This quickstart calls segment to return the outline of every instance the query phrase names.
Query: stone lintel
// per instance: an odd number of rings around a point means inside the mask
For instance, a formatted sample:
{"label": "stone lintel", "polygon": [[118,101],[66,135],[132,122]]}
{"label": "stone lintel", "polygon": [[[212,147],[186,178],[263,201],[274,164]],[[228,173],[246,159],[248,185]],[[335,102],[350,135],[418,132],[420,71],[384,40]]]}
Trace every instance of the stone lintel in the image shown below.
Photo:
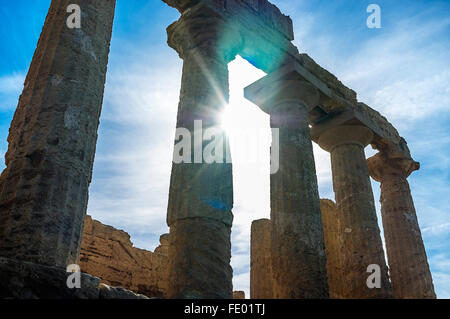
{"label": "stone lintel", "polygon": [[253,14],[255,18],[260,20],[269,27],[275,30],[288,40],[290,41],[294,40],[293,24],[291,19],[287,16],[281,13],[281,12],[277,7],[266,0],[219,0],[215,2],[223,3],[227,12],[239,18],[241,16],[243,11]]}
{"label": "stone lintel", "polygon": [[390,158],[412,158],[407,143],[404,138],[400,136],[398,132],[392,124],[381,114],[364,103],[359,102],[354,109],[356,113],[358,113],[359,118],[364,118],[366,122],[373,130],[375,134],[375,138],[373,142],[373,148],[378,150]]}
{"label": "stone lintel", "polygon": [[[328,97],[332,96],[331,90],[322,82],[297,62],[295,61],[290,61],[277,70],[260,79],[244,89],[244,96],[249,100],[262,108],[265,112],[270,113],[270,109],[275,98],[279,97],[278,94],[280,90],[281,84],[284,81],[306,81],[319,91],[320,95],[324,95]],[[311,105],[313,108],[315,105]]]}
{"label": "stone lintel", "polygon": [[[333,127],[341,125],[363,125],[370,129],[374,134],[374,138],[371,143],[373,147],[385,153],[389,153],[389,156],[395,158],[405,158],[412,159],[405,140],[398,135],[398,133],[389,122],[377,112],[371,109],[366,105],[364,110],[359,106],[337,113],[331,112],[313,121],[311,131],[311,137],[313,141],[317,142],[321,134]],[[366,112],[367,108],[375,112],[379,115],[375,118]]]}
{"label": "stone lintel", "polygon": [[258,20],[280,33],[285,38],[290,41],[294,40],[293,24],[291,19],[280,11],[277,7],[266,0],[162,0],[167,4],[172,7],[176,8],[179,12],[183,14],[196,5],[209,6],[215,7],[225,14],[236,16],[238,19],[245,15],[250,14],[254,16],[254,21]]}
{"label": "stone lintel", "polygon": [[336,114],[331,113],[318,120],[312,127],[310,131],[311,137],[312,140],[317,143],[321,135],[328,130],[337,126],[346,125],[361,125],[366,126],[366,123],[365,123],[359,119],[354,110],[347,110],[343,112]]}
{"label": "stone lintel", "polygon": [[[276,69],[283,64],[287,57],[294,59],[299,56],[298,50],[291,42],[293,39],[293,28],[292,21],[289,17],[282,15],[278,9],[267,1],[251,0],[241,0],[191,1],[163,0],[167,3],[178,8],[182,14],[181,18],[169,27],[172,31],[178,22],[196,14],[200,13],[207,16],[215,16],[219,18],[223,21],[223,33],[219,37],[226,40],[217,39],[223,45],[225,50],[233,50],[234,56],[238,54],[248,61],[256,67],[268,73]],[[228,44],[230,36],[230,32],[234,38],[236,32],[242,38],[241,42],[237,48],[230,48]],[[189,3],[189,7],[185,9],[186,3]],[[194,32],[196,34],[204,31]],[[206,32],[210,27],[206,27]]]}

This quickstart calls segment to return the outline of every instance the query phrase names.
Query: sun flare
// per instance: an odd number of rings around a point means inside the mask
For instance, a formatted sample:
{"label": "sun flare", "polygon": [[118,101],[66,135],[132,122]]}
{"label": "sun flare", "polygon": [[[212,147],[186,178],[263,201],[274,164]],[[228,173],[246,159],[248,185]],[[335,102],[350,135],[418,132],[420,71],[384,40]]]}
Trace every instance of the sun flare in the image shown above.
{"label": "sun flare", "polygon": [[244,129],[249,127],[265,127],[265,114],[255,105],[244,98],[243,93],[243,89],[265,75],[264,72],[256,68],[238,55],[236,59],[229,64],[230,80],[230,101],[221,115],[221,119],[220,121],[223,128],[228,132],[238,129]]}

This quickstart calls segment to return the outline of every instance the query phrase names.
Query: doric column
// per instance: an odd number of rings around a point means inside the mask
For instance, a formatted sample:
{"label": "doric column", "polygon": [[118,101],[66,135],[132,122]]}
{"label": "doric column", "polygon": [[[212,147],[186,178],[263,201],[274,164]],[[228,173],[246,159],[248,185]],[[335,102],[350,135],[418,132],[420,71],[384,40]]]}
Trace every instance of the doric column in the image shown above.
{"label": "doric column", "polygon": [[274,297],[283,299],[308,298],[328,298],[328,288],[326,272],[326,259],[316,172],[311,139],[309,129],[309,110],[317,105],[319,98],[319,93],[316,88],[307,82],[300,79],[283,79],[273,80],[270,75],[246,89],[246,96],[260,106],[265,112],[270,114],[271,127],[279,131],[279,141],[272,139],[272,152],[279,150],[279,169],[271,175],[272,266],[274,277]]}
{"label": "doric column", "polygon": [[341,253],[341,248],[339,232],[339,211],[333,201],[326,199],[320,199],[321,204],[322,220],[327,260],[326,264],[330,298],[342,298],[342,292],[345,275],[342,271],[342,268],[340,263]]}
{"label": "doric column", "polygon": [[[6,156],[6,167],[0,179],[0,256],[18,260],[65,268],[77,261],[88,198],[88,187],[90,183],[97,138],[97,131],[102,104],[109,49],[116,0],[53,0],[50,7],[25,83],[24,89],[12,122],[8,139],[9,147]],[[81,28],[70,29],[66,23],[70,14],[67,10],[69,4],[78,4],[81,9]]]}
{"label": "doric column", "polygon": [[[232,166],[225,153],[228,149],[226,136],[219,124],[220,115],[229,100],[228,64],[235,56],[232,51],[225,50],[233,44],[226,45],[222,41],[230,41],[224,21],[205,6],[197,6],[182,15],[181,19],[168,28],[169,45],[177,51],[184,62],[179,106],[178,111],[177,128],[183,128],[191,133],[191,149],[183,149],[183,156],[185,151],[191,152],[190,162],[174,163],[172,168],[167,219],[170,230],[168,298],[232,298],[232,270],[230,265],[231,251],[230,236],[233,217],[231,210],[233,205]],[[216,154],[221,147],[223,154],[222,163],[209,163],[201,156],[203,148],[209,141],[202,142],[202,131],[195,125],[194,121],[201,121],[203,131],[215,128]]]}
{"label": "doric column", "polygon": [[436,298],[431,275],[412,197],[407,178],[414,171],[419,169],[420,165],[412,160],[404,158],[390,158],[380,153],[368,159],[369,172],[374,179],[381,183],[381,211],[392,287],[394,298]]}
{"label": "doric column", "polygon": [[251,253],[250,276],[250,299],[273,299],[273,280],[271,250],[271,223],[269,219],[261,219],[252,222],[251,231]]}
{"label": "doric column", "polygon": [[[345,276],[342,294],[342,298],[382,298],[390,296],[390,284],[379,230],[371,185],[365,156],[364,149],[372,140],[373,134],[371,130],[363,126],[355,125],[343,125],[330,128],[324,131],[318,139],[319,145],[325,150],[331,153],[331,159],[334,189],[337,208],[339,209],[339,231],[341,247],[341,259],[340,263],[343,275]],[[378,265],[381,271],[381,288],[369,288],[366,281],[371,273],[367,272],[368,266],[373,264]]]}

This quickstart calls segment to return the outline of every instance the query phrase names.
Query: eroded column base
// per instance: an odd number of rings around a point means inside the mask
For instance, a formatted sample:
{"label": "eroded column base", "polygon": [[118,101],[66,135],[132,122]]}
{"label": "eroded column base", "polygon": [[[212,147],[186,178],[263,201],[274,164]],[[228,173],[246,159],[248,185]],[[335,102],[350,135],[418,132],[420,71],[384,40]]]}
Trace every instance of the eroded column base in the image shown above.
{"label": "eroded column base", "polygon": [[231,226],[225,224],[217,220],[206,218],[189,218],[180,220],[170,226],[168,299],[232,299],[232,269],[230,265],[231,253],[231,245],[230,241],[231,231]]}
{"label": "eroded column base", "polygon": [[65,269],[58,267],[45,266],[29,262],[23,262],[7,258],[0,257],[0,298],[23,299],[99,299],[99,292],[100,278],[83,273],[81,273],[81,289],[69,289],[67,286],[67,280],[70,274]]}
{"label": "eroded column base", "polygon": [[80,273],[81,288],[77,288],[71,289],[67,287],[67,280],[71,273],[60,267],[47,266],[28,262],[18,261],[10,258],[0,257],[0,299],[149,299],[146,297],[121,288],[111,287],[100,284],[100,278],[84,273]]}

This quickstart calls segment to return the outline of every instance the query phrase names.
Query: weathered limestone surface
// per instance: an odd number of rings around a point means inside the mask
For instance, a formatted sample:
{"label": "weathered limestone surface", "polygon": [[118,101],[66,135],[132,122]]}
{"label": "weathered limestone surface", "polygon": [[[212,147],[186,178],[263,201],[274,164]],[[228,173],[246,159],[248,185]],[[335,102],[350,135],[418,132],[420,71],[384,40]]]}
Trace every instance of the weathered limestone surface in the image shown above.
{"label": "weathered limestone surface", "polygon": [[319,199],[312,146],[308,128],[306,108],[299,108],[297,113],[286,113],[280,114],[283,120],[288,120],[292,126],[285,123],[280,123],[278,119],[271,116],[271,127],[280,129],[279,144],[280,167],[277,173],[271,175],[271,198],[272,244],[272,269],[275,281],[274,298],[328,298],[328,290],[326,270],[326,260]]}
{"label": "weathered limestone surface", "polygon": [[[336,204],[339,211],[339,226],[341,261],[342,272],[345,276],[342,292],[342,298],[386,298],[391,296],[390,284],[377,219],[370,179],[365,157],[364,149],[372,140],[373,134],[370,130],[362,126],[339,126],[328,130],[319,137],[318,142],[323,149],[331,153],[333,184],[336,200]],[[381,289],[369,289],[366,283],[368,276],[367,267],[372,264],[380,265],[381,271]]]}
{"label": "weathered limestone surface", "polygon": [[251,299],[273,299],[273,277],[271,251],[271,224],[269,219],[261,219],[252,222],[251,231],[251,253],[250,276],[250,295]]}
{"label": "weathered limestone surface", "polygon": [[[202,129],[215,128],[219,134],[215,137],[226,141],[225,134],[219,125],[220,115],[229,99],[228,72],[227,65],[231,58],[221,49],[216,36],[223,27],[222,22],[219,18],[213,16],[206,20],[202,14],[203,10],[182,17],[179,21],[168,28],[169,44],[178,51],[184,62],[177,123],[177,127],[188,129],[193,137],[201,132],[194,132],[194,121],[202,121]],[[213,219],[231,226],[233,217],[231,211],[233,203],[232,180],[232,168],[231,163],[226,163],[225,152],[223,159],[224,163],[217,163],[207,164],[203,158],[196,158],[193,149],[198,148],[202,149],[202,145],[196,145],[192,139],[192,149],[186,150],[191,152],[191,163],[173,164],[169,197],[168,219],[169,226],[179,219],[198,217]],[[193,38],[192,34],[202,34]]]}
{"label": "weathered limestone surface", "polygon": [[[255,14],[260,18],[261,22],[283,34],[288,40],[294,40],[292,20],[287,16],[283,15],[277,7],[266,0],[210,0],[202,2],[210,2],[208,4],[215,6],[219,9],[223,10],[228,13],[240,18],[250,11]],[[167,4],[178,9],[182,13],[200,3],[201,3],[201,0],[162,0]]]}
{"label": "weathered limestone surface", "polygon": [[74,299],[99,299],[99,289],[100,279],[84,273],[80,273],[81,285],[81,289],[69,289],[67,286],[67,279],[70,274],[64,269],[60,267],[46,266],[29,262],[19,261],[7,258],[0,257],[0,299]]}
{"label": "weathered limestone surface", "polygon": [[[232,270],[230,264],[231,253],[230,236],[233,217],[231,210],[233,205],[232,166],[227,160],[225,151],[227,147],[226,135],[219,123],[220,115],[229,99],[228,72],[228,64],[235,56],[233,30],[226,29],[224,21],[211,10],[206,7],[200,7],[184,13],[182,17],[168,28],[169,45],[176,50],[184,61],[180,100],[178,111],[177,127],[189,130],[192,137],[201,132],[194,130],[194,123],[197,119],[202,121],[203,130],[210,128],[216,129],[215,140],[224,144],[222,163],[208,164],[203,158],[196,158],[195,151],[191,153],[191,163],[173,164],[170,187],[167,220],[171,235],[169,249],[169,275],[168,298],[232,298]],[[192,139],[192,148],[184,151],[203,150],[202,145],[196,145]]]}
{"label": "weathered limestone surface", "polygon": [[290,299],[301,298],[328,298],[328,288],[326,270],[326,260],[319,198],[314,158],[309,128],[309,110],[318,104],[319,92],[310,84],[294,77],[298,76],[289,71],[285,74],[272,73],[258,81],[245,89],[245,96],[271,115],[271,127],[279,129],[279,146],[272,142],[272,149],[279,148],[279,170],[271,176],[272,269],[274,276],[274,298]]}
{"label": "weathered limestone surface", "polygon": [[243,291],[234,291],[233,294],[233,299],[239,300],[243,300],[246,299],[245,296],[245,292]]}
{"label": "weathered limestone surface", "polygon": [[149,297],[165,298],[167,291],[167,281],[168,249],[169,239],[167,234],[161,236],[160,240],[161,245],[152,252],[133,247],[130,237],[126,232],[102,224],[88,216],[86,218],[80,255],[80,266],[82,271],[101,278],[102,283],[113,286],[121,287]]}
{"label": "weathered limestone surface", "polygon": [[284,105],[278,105],[278,107],[297,108],[271,116],[271,128],[279,128],[279,148],[280,164],[279,171],[271,176],[271,212],[272,234],[272,269],[275,281],[274,290],[274,297],[283,299],[308,298],[328,298],[328,290],[326,270],[326,260],[316,173],[311,140],[309,134],[307,109],[300,104],[288,102]]}
{"label": "weathered limestone surface", "polygon": [[342,245],[340,242],[340,230],[339,211],[333,201],[326,199],[320,199],[323,229],[327,259],[327,273],[330,298],[342,298],[342,291],[344,288],[345,282],[344,278],[347,275],[343,273],[341,263],[341,253]]}
{"label": "weathered limestone surface", "polygon": [[389,265],[389,270],[394,298],[436,298],[426,253],[421,234],[412,197],[407,178],[414,171],[420,168],[420,164],[409,159],[393,158],[380,153],[368,159],[369,170],[372,177],[381,183],[381,211]]}
{"label": "weathered limestone surface", "polygon": [[230,241],[231,231],[229,226],[211,219],[203,218],[192,218],[180,220],[172,225],[170,231],[169,264],[168,298],[185,299],[232,299],[232,270],[230,265],[231,253],[231,245]]}
{"label": "weathered limestone surface", "polygon": [[294,38],[292,21],[289,17],[282,14],[278,8],[266,0],[174,0],[162,0],[175,8],[184,14],[206,7],[224,20],[228,28],[233,28],[242,36],[242,40],[237,47],[239,55],[248,60],[254,65],[268,73],[274,70],[283,64],[287,56],[298,56],[298,50],[291,42]]}
{"label": "weathered limestone surface", "polygon": [[[77,261],[81,240],[81,236],[88,198],[88,187],[90,183],[97,138],[97,131],[101,109],[115,5],[115,0],[53,0],[51,4],[24,86],[11,126],[8,139],[9,147],[5,157],[7,166],[0,179],[0,256],[44,265],[65,267]],[[66,11],[68,4],[79,4],[82,11],[82,29],[70,29],[65,25],[68,15]]]}
{"label": "weathered limestone surface", "polygon": [[133,292],[120,287],[112,287],[104,284],[100,284],[99,289],[99,299],[148,299],[150,298],[141,294],[137,294]]}
{"label": "weathered limestone surface", "polygon": [[101,299],[148,299],[148,297],[126,290],[123,288],[111,287],[100,283],[100,278],[84,273],[79,273],[80,279],[80,288],[69,289],[67,285],[68,278],[73,275],[62,268],[42,265],[0,257],[0,299]]}
{"label": "weathered limestone surface", "polygon": [[343,99],[352,104],[356,104],[357,98],[356,92],[350,89],[340,82],[338,78],[334,75],[319,65],[310,57],[306,54],[302,53],[298,55],[298,60],[304,68],[310,72],[335,92],[337,96]]}

